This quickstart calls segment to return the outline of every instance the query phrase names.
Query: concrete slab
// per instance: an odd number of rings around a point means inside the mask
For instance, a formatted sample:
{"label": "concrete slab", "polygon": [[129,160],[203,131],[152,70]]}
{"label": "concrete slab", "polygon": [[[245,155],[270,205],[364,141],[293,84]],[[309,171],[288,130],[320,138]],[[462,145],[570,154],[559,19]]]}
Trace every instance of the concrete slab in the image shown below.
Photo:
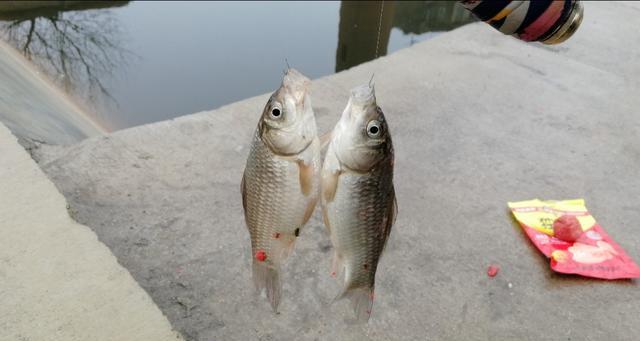
{"label": "concrete slab", "polygon": [[[45,146],[34,153],[42,168],[68,198],[74,218],[92,228],[167,315],[173,325],[191,340],[516,340],[635,340],[640,333],[640,294],[637,281],[603,281],[557,275],[549,270],[548,261],[536,251],[509,214],[506,201],[540,198],[557,199],[583,197],[596,218],[634,259],[640,260],[640,236],[638,232],[640,187],[636,171],[640,166],[638,96],[640,32],[634,28],[640,6],[634,3],[586,2],[583,26],[569,42],[557,47],[528,44],[504,36],[484,24],[472,24],[378,60],[313,82],[312,95],[321,131],[327,131],[334,124],[347,101],[349,88],[368,81],[374,71],[379,102],[386,114],[396,149],[396,186],[399,208],[398,219],[379,269],[373,315],[368,326],[354,325],[347,301],[329,305],[339,288],[329,275],[331,247],[317,212],[303,232],[285,272],[284,298],[279,316],[272,314],[267,301],[254,295],[250,275],[249,239],[242,218],[239,185],[251,135],[268,94],[210,111],[126,130],[68,147]],[[503,268],[496,278],[487,278],[486,267],[495,262]]]}
{"label": "concrete slab", "polygon": [[5,126],[0,126],[0,340],[18,340],[22,341],[51,340],[77,341],[94,340],[177,340],[182,339],[172,329],[166,318],[146,293],[117,261],[106,246],[99,241],[90,229],[73,221],[68,214],[64,198],[38,167]]}

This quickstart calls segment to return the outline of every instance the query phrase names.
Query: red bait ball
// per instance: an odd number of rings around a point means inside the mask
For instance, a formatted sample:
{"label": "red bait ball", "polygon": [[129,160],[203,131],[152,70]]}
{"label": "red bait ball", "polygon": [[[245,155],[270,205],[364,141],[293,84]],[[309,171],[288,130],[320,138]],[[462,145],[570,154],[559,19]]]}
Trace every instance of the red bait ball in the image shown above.
{"label": "red bait ball", "polygon": [[490,265],[487,270],[487,275],[490,277],[495,277],[499,271],[499,267],[496,265]]}
{"label": "red bait ball", "polygon": [[262,262],[266,260],[267,258],[267,256],[265,252],[261,250],[260,250],[256,252],[255,257],[258,261]]}
{"label": "red bait ball", "polygon": [[579,239],[583,232],[581,225],[579,221],[575,216],[569,215],[564,215],[554,220],[553,226],[554,236],[559,239],[568,242],[572,243]]}

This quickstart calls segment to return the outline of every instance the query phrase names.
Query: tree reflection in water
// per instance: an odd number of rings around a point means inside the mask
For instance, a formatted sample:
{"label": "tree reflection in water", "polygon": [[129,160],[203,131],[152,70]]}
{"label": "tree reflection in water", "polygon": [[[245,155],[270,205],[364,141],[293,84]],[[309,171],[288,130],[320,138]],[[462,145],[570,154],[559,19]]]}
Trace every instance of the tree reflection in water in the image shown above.
{"label": "tree reflection in water", "polygon": [[[124,33],[117,19],[110,10],[95,10],[67,11],[55,9],[39,9],[28,11],[21,11],[17,14],[9,13],[2,13],[0,20],[12,19],[0,23],[0,28],[6,41],[20,51],[24,56],[35,64],[68,93],[87,99],[93,106],[110,102],[117,104],[104,82],[105,76],[111,76],[116,68],[124,68],[134,55],[120,44]],[[120,6],[128,2],[113,2],[112,6],[116,5]],[[104,3],[97,7],[104,7]]]}

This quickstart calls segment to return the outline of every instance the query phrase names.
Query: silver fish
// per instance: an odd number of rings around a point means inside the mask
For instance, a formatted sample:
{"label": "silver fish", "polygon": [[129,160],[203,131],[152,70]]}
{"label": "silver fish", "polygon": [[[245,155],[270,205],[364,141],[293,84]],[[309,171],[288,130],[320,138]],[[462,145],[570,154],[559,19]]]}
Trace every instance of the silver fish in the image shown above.
{"label": "silver fish", "polygon": [[397,208],[393,183],[393,172],[394,156],[392,142],[383,112],[377,105],[373,86],[365,85],[353,89],[348,103],[339,121],[332,132],[321,175],[321,198],[324,222],[329,232],[334,249],[334,256],[332,274],[342,279],[343,290],[336,299],[347,298],[351,300],[357,318],[361,321],[369,321],[373,300],[376,269],[396,216]]}
{"label": "silver fish", "polygon": [[321,166],[320,148],[315,119],[308,93],[310,80],[294,69],[289,69],[285,74],[280,88],[274,92],[265,107],[254,135],[244,173],[241,188],[245,219],[251,238],[253,266],[253,279],[257,290],[264,290],[275,312],[281,299],[281,265],[290,254],[301,229],[313,213],[318,197],[320,185],[319,174]]}

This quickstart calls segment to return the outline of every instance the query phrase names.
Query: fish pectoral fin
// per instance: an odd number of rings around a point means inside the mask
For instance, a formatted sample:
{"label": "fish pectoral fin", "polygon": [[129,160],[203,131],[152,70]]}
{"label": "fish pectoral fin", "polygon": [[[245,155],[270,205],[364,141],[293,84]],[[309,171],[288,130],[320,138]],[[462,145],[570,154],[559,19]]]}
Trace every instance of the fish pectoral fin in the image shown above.
{"label": "fish pectoral fin", "polygon": [[322,181],[322,192],[323,198],[326,203],[332,202],[335,196],[337,189],[339,178],[342,172],[338,171],[327,171],[323,172]]}
{"label": "fish pectoral fin", "polygon": [[329,235],[331,235],[331,227],[326,205],[321,205],[322,210],[322,214],[323,222],[326,228]]}
{"label": "fish pectoral fin", "polygon": [[301,191],[304,196],[310,196],[313,186],[314,174],[314,170],[313,163],[307,164],[302,160],[298,160],[297,162],[299,170],[299,179],[300,187]]}
{"label": "fish pectoral fin", "polygon": [[331,140],[332,134],[332,130],[321,135],[319,138],[321,148],[325,148],[329,143]]}
{"label": "fish pectoral fin", "polygon": [[315,200],[310,200],[307,204],[307,208],[306,206],[305,212],[302,223],[301,225],[304,226],[308,221],[312,215],[315,210],[315,208],[317,204],[317,198],[316,196]]}
{"label": "fish pectoral fin", "polygon": [[319,137],[320,144],[320,148],[321,152],[325,150],[328,146],[331,140],[332,135],[332,131],[330,131],[326,133]]}

